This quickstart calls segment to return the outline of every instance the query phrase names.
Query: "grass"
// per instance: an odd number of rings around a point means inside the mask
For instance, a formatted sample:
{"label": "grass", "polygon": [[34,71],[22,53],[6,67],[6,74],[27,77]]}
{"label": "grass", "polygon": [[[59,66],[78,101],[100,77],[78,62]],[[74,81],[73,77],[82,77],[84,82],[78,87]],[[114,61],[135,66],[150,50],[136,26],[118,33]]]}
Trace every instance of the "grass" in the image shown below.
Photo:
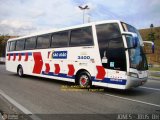
{"label": "grass", "polygon": [[152,71],[160,71],[160,68],[158,67],[149,67],[149,70]]}
{"label": "grass", "polygon": [[160,72],[160,68],[158,67],[151,67],[150,66],[149,71],[156,71],[154,72],[150,72],[150,76],[157,79],[160,79],[160,74],[159,74],[155,72]]}
{"label": "grass", "polygon": [[156,74],[150,76],[154,77],[159,78],[160,78],[160,75]]}

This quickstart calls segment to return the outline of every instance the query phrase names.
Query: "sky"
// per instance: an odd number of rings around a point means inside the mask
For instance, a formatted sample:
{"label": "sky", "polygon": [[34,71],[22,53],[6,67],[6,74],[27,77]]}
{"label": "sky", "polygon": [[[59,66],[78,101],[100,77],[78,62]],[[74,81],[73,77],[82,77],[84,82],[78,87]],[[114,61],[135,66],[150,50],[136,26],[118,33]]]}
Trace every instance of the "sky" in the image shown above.
{"label": "sky", "polygon": [[44,31],[54,29],[52,30],[76,25],[83,24],[83,12],[77,6],[83,6],[88,5],[90,9],[85,11],[85,24],[89,20],[92,22],[96,21],[111,20],[120,20],[125,22],[134,26],[138,29],[149,28],[151,23],[155,26],[160,26],[160,0],[0,0],[0,34],[17,35],[21,36],[29,34],[36,32]]}

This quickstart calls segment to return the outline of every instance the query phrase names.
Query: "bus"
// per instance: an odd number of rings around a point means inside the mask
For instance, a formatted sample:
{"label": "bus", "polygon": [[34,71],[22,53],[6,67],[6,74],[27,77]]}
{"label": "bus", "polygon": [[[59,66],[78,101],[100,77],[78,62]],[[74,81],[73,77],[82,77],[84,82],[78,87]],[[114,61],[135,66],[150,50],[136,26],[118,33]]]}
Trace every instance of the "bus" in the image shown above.
{"label": "bus", "polygon": [[[146,57],[144,51],[143,52],[144,43],[137,29],[134,27],[124,22],[117,20],[108,20],[106,21],[94,22],[56,30],[51,31],[47,31],[43,33],[38,33],[26,36],[10,39],[8,40],[6,50],[6,70],[12,72],[17,73],[21,77],[24,75],[28,75],[41,77],[65,81],[72,82],[82,87],[92,86],[99,86],[118,89],[129,89],[137,87],[143,85],[147,81],[148,75],[148,66]],[[154,44],[151,42],[152,46]]]}

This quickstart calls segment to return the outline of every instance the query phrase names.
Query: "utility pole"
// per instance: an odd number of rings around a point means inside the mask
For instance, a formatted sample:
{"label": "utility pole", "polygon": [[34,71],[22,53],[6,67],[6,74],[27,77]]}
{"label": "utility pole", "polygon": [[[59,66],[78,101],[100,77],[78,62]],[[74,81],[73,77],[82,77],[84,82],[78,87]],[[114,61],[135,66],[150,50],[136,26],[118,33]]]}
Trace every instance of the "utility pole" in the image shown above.
{"label": "utility pole", "polygon": [[152,32],[152,28],[154,27],[152,23],[150,26],[151,30],[151,34]]}
{"label": "utility pole", "polygon": [[155,39],[154,33],[155,34],[153,31],[154,26],[153,25],[152,23],[150,26],[151,32],[150,33],[150,37],[152,41],[153,43]]}
{"label": "utility pole", "polygon": [[83,12],[83,25],[84,23],[84,18],[85,10],[89,9],[88,5],[87,5],[83,7],[82,6],[78,6]]}
{"label": "utility pole", "polygon": [[92,22],[91,21],[90,16],[88,16],[88,23]]}

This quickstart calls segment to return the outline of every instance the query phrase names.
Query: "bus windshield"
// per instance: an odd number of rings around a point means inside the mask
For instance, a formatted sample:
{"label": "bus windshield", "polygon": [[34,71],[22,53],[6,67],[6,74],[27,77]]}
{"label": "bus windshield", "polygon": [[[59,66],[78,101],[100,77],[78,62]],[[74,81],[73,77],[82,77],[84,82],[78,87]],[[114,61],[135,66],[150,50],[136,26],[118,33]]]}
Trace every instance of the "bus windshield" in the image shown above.
{"label": "bus windshield", "polygon": [[[148,69],[147,60],[145,55],[143,51],[142,40],[141,36],[140,35],[140,34],[137,29],[130,25],[123,23],[122,23],[124,30],[129,32],[133,32],[137,34],[139,40],[138,43],[137,47],[133,49],[129,49],[130,66],[132,68],[134,68],[140,70],[146,70]],[[130,43],[127,36],[126,38],[127,42],[127,46],[130,47],[130,45],[131,41]]]}

